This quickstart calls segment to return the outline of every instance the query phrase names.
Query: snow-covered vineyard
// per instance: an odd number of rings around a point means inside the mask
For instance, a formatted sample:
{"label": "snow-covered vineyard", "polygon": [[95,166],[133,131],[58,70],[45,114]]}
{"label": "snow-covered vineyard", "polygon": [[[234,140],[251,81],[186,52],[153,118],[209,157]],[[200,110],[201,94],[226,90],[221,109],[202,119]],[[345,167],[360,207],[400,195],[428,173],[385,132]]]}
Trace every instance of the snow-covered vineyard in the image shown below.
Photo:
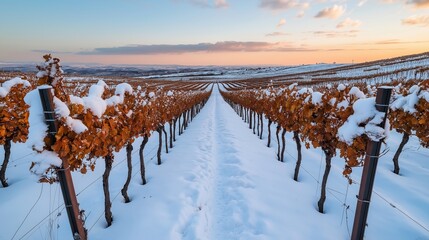
{"label": "snow-covered vineyard", "polygon": [[[169,75],[169,80],[143,78],[83,77],[64,77],[58,59],[47,55],[36,76],[8,73],[1,77],[0,96],[0,136],[2,167],[0,171],[0,239],[73,239],[68,214],[60,183],[63,172],[71,171],[74,193],[71,197],[79,202],[76,222],[87,229],[74,235],[89,239],[350,239],[354,230],[354,221],[358,199],[369,207],[364,239],[429,239],[429,192],[426,185],[429,180],[429,54],[416,55],[352,65],[309,66],[232,71],[215,75],[204,70],[205,80],[201,76]],[[382,142],[371,200],[362,200],[359,196],[361,178],[368,145],[374,142]],[[376,102],[377,89],[382,86],[392,92],[387,107]],[[52,98],[51,111],[44,108],[50,104],[40,100],[44,88]],[[383,108],[388,111],[387,116],[379,110]]]}

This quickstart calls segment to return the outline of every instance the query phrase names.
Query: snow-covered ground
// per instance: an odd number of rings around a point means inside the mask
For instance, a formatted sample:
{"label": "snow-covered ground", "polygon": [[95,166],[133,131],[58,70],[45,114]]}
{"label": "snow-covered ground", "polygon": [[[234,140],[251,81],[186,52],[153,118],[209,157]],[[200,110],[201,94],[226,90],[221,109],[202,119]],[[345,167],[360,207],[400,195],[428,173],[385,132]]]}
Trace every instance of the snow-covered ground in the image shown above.
{"label": "snow-covered ground", "polygon": [[[163,153],[163,165],[156,165],[157,133],[152,136],[145,150],[148,184],[141,185],[138,168],[138,149],[141,139],[135,141],[133,155],[134,169],[129,191],[132,202],[124,204],[120,191],[126,179],[125,151],[117,153],[110,179],[112,200],[113,225],[107,229],[104,219],[104,203],[101,178],[104,168],[104,161],[99,161],[94,172],[89,172],[85,175],[73,173],[74,182],[81,208],[85,210],[89,239],[292,239],[348,239],[352,227],[358,189],[358,184],[349,185],[342,175],[344,160],[335,156],[328,183],[328,193],[325,205],[326,213],[322,214],[317,211],[317,202],[320,192],[320,183],[324,166],[324,156],[320,149],[303,150],[303,162],[298,183],[292,179],[295,164],[296,148],[291,134],[287,134],[286,162],[282,164],[276,160],[276,143],[274,135],[272,148],[266,148],[267,130],[261,141],[223,100],[216,87],[204,108],[190,125],[183,135],[177,137],[174,147],[169,154]],[[388,152],[380,159],[369,213],[366,239],[429,239],[429,193],[427,186],[429,179],[429,150],[419,147],[417,139],[411,138],[400,158],[401,175],[392,174],[392,157],[402,137],[393,131],[387,143]],[[40,184],[28,170],[34,153],[24,144],[13,144],[11,162],[7,174],[10,184],[9,188],[0,188],[0,239],[70,239],[71,235],[59,185]],[[355,169],[351,177],[360,182],[361,169]],[[274,125],[271,133],[275,133]]]}

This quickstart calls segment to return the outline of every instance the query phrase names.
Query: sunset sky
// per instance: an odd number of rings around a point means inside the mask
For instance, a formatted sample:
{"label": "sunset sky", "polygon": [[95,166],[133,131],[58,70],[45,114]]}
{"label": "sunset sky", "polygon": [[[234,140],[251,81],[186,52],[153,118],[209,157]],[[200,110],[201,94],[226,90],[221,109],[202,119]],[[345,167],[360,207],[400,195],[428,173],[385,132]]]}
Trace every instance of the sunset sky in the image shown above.
{"label": "sunset sky", "polygon": [[221,65],[289,65],[328,62],[346,63],[367,61],[371,60],[429,51],[429,0],[312,0],[308,1],[294,0],[76,0],[72,1],[24,0],[1,0],[0,5],[0,62],[39,62],[43,53],[51,53],[66,63],[137,64]]}

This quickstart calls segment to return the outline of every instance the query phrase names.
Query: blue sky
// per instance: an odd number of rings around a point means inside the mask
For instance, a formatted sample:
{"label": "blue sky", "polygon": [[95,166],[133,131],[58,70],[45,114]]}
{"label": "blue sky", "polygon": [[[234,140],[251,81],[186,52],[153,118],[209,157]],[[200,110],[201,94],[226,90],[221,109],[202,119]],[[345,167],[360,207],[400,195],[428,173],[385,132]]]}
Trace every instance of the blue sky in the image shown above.
{"label": "blue sky", "polygon": [[95,62],[102,63],[210,65],[274,64],[281,65],[322,62],[356,62],[429,51],[429,0],[361,0],[357,1],[331,0],[304,1],[298,0],[104,0],[48,1],[2,0],[0,4],[2,11],[0,18],[0,61],[39,61],[44,52],[50,52],[67,62]]}

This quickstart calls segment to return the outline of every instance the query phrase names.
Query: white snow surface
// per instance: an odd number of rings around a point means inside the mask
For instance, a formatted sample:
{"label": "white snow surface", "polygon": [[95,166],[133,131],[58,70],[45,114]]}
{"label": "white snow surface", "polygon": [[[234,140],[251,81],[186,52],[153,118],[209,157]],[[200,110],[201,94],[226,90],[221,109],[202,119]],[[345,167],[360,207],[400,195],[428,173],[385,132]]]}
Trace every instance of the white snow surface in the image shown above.
{"label": "white snow surface", "polygon": [[127,83],[121,83],[117,85],[115,90],[115,94],[118,95],[122,96],[126,93],[132,94],[133,90],[131,85]]}
{"label": "white snow surface", "polygon": [[421,98],[429,102],[429,92],[425,91],[421,91],[419,86],[415,85],[409,89],[409,91],[408,95],[404,96],[400,95],[396,97],[395,101],[391,104],[390,108],[393,110],[401,109],[406,112],[411,113],[415,113],[417,110],[416,111],[415,106]]}
{"label": "white snow surface", "polygon": [[[216,87],[207,104],[182,135],[178,136],[169,154],[163,153],[163,162],[161,166],[156,165],[156,154],[158,134],[153,134],[144,151],[148,184],[143,186],[139,177],[138,150],[141,138],[134,143],[133,160],[133,176],[129,189],[130,203],[124,203],[120,191],[126,179],[125,150],[115,154],[114,166],[110,178],[110,186],[113,216],[113,225],[107,229],[103,214],[104,204],[101,176],[104,170],[104,161],[98,160],[95,171],[83,175],[77,172],[72,174],[81,209],[85,210],[89,239],[161,239],[184,240],[201,239],[205,240],[232,239],[350,239],[349,231],[352,227],[359,184],[349,185],[342,175],[344,160],[334,156],[328,183],[327,197],[324,214],[317,212],[317,202],[320,192],[321,171],[323,174],[324,156],[320,149],[303,149],[303,160],[298,183],[292,179],[296,158],[296,147],[291,134],[286,134],[285,164],[276,160],[275,124],[272,125],[272,148],[266,148],[267,133],[264,129],[263,140],[259,139],[223,99]],[[419,147],[417,138],[411,137],[408,148],[400,157],[401,175],[392,174],[392,150],[380,158],[368,219],[365,239],[429,239],[429,214],[429,192],[426,185],[429,180],[429,150]],[[11,162],[6,174],[11,185],[7,188],[0,188],[0,239],[72,239],[59,185],[39,184],[36,177],[28,172],[28,168],[35,155],[26,144],[13,144]],[[402,136],[392,131],[392,136],[383,148],[396,149]],[[361,169],[356,167],[351,175],[356,181],[360,181]],[[361,99],[363,105],[371,103],[372,99]]]}
{"label": "white snow surface", "polygon": [[7,96],[13,86],[21,84],[25,87],[31,87],[31,84],[26,80],[24,80],[19,77],[16,77],[14,78],[4,82],[1,86],[0,89],[0,97],[2,97],[3,98]]}
{"label": "white snow surface", "polygon": [[115,92],[115,96],[109,97],[111,98],[106,99],[106,104],[109,106],[114,106],[118,104],[122,104],[124,101],[125,93],[127,93],[132,94],[133,92],[132,86],[126,83],[121,83],[116,86]]}
{"label": "white snow surface", "polygon": [[[363,98],[356,101],[353,105],[353,114],[349,116],[347,120],[338,130],[338,136],[340,140],[345,142],[350,145],[352,144],[354,139],[359,136],[366,134],[370,139],[374,141],[378,141],[386,136],[385,131],[386,130],[376,125],[381,123],[385,115],[385,114],[376,110],[375,105],[375,98]],[[364,127],[359,125],[364,124]]]}
{"label": "white snow surface", "polygon": [[[99,118],[101,118],[107,108],[107,104],[105,100],[102,97],[104,91],[107,86],[104,81],[100,80],[97,84],[91,86],[88,93],[88,96],[82,98],[86,110],[91,110],[91,112]],[[78,102],[77,98],[74,101]]]}
{"label": "white snow surface", "polygon": [[[36,89],[29,92],[23,100],[30,106],[29,111],[29,121],[30,125],[29,130],[28,139],[25,145],[23,145],[21,151],[25,152],[34,149],[40,152],[39,154],[34,154],[30,160],[36,165],[30,171],[39,176],[49,174],[45,172],[49,167],[54,166],[59,167],[61,164],[61,160],[56,153],[44,150],[44,139],[47,133],[48,127],[45,123],[43,110],[38,88]],[[63,114],[67,113],[64,108],[58,113]],[[39,87],[40,88],[44,88],[49,86],[44,85]],[[26,149],[24,146],[28,146]],[[0,239],[2,239],[1,234]]]}
{"label": "white snow surface", "polygon": [[[25,96],[24,100],[29,106],[29,130],[28,139],[26,143],[30,148],[33,148],[39,151],[42,151],[44,146],[44,139],[46,136],[48,127],[45,123],[43,110],[38,89],[34,89]],[[41,86],[42,88],[47,86]]]}
{"label": "white snow surface", "polygon": [[78,134],[82,133],[89,129],[85,126],[81,120],[77,119],[73,119],[70,115],[70,111],[67,105],[59,99],[56,97],[54,97],[55,113],[60,117],[62,117],[66,119],[66,123],[69,128],[73,131]]}
{"label": "white snow surface", "polygon": [[344,84],[340,84],[337,86],[337,90],[340,91],[342,91],[346,89],[346,86]]}
{"label": "white snow surface", "polygon": [[70,95],[69,98],[71,103],[76,104],[83,105],[85,104],[82,98],[72,95]]}
{"label": "white snow surface", "polygon": [[312,104],[316,104],[314,105],[320,104],[322,103],[322,99],[323,95],[321,92],[312,92]]}
{"label": "white snow surface", "polygon": [[353,95],[360,99],[364,98],[366,97],[364,93],[358,88],[356,87],[352,87],[349,92],[350,95]]}
{"label": "white snow surface", "polygon": [[45,176],[52,179],[51,172],[46,173],[46,170],[52,167],[60,167],[62,163],[61,159],[59,158],[57,153],[50,151],[45,150],[40,153],[33,156],[32,162],[35,163],[35,164],[31,170],[31,172],[35,174],[37,176]]}

